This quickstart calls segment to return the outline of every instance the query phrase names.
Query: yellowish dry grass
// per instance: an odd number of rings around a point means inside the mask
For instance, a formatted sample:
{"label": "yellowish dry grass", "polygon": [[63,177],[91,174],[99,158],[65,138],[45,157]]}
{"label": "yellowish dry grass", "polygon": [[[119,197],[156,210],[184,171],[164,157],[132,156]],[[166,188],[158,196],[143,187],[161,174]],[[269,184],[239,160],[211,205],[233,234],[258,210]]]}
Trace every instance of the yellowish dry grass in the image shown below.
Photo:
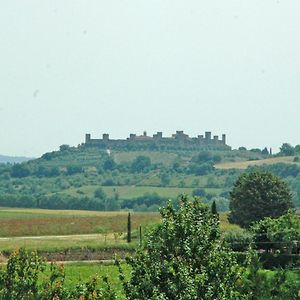
{"label": "yellowish dry grass", "polygon": [[218,169],[245,169],[250,166],[260,166],[265,164],[270,165],[270,164],[283,163],[292,163],[296,164],[300,167],[300,162],[295,162],[293,161],[294,157],[273,157],[275,158],[270,158],[259,160],[248,161],[234,162],[228,162],[216,164],[215,167]]}

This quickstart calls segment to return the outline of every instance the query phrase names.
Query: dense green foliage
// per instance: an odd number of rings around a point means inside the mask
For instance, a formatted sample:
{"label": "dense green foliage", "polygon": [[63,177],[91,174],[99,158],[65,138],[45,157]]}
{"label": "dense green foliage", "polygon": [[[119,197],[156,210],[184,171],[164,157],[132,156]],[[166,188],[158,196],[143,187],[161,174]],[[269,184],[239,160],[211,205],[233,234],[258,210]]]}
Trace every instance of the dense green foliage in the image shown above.
{"label": "dense green foliage", "polygon": [[300,154],[300,145],[296,145],[294,148],[291,144],[287,143],[283,143],[281,147],[280,146],[280,150],[279,155],[287,156],[291,156],[295,155]]}
{"label": "dense green foliage", "polygon": [[281,147],[280,148],[280,154],[287,156],[292,156],[295,154],[295,150],[294,147],[287,143],[283,143]]}
{"label": "dense green foliage", "polygon": [[20,251],[14,252],[9,258],[6,269],[0,271],[0,298],[4,300],[29,300],[33,299],[40,300],[72,300],[85,299],[112,300],[116,299],[116,293],[111,290],[107,278],[103,278],[103,283],[101,287],[99,287],[99,281],[97,277],[94,277],[89,281],[85,283],[78,283],[75,288],[67,288],[65,285],[65,276],[64,267],[56,264],[51,264],[50,270],[50,274],[46,274],[46,264],[45,260],[38,256],[34,252],[30,253],[21,248]]}
{"label": "dense green foliage", "polygon": [[241,276],[241,270],[235,259],[233,253],[222,243],[219,227],[219,222],[217,216],[212,214],[208,206],[203,204],[197,198],[192,202],[182,196],[178,212],[170,203],[161,211],[162,221],[148,236],[147,240],[137,254],[128,261],[132,268],[131,276],[129,282],[123,277],[121,268],[121,277],[124,281],[125,293],[128,299],[187,299],[245,299],[239,291],[238,281]]}
{"label": "dense green foliage", "polygon": [[288,253],[297,252],[300,247],[300,218],[291,212],[288,213],[278,218],[265,218],[252,226],[251,231],[253,234],[253,240],[255,245],[257,249],[263,249],[268,251],[270,250],[281,253]]}
{"label": "dense green foliage", "polygon": [[240,176],[234,185],[233,189],[230,193],[230,210],[229,221],[238,224],[243,227],[248,227],[252,224],[266,217],[271,217],[276,218],[286,213],[289,209],[293,207],[292,199],[292,195],[286,183],[279,178],[267,172],[254,172],[252,173],[245,173]]}
{"label": "dense green foliage", "polygon": [[292,277],[288,270],[289,269],[276,269],[275,274],[271,274],[267,272],[262,269],[262,265],[259,259],[258,254],[254,251],[249,251],[247,258],[248,262],[247,267],[244,271],[243,276],[241,283],[241,288],[243,293],[247,295],[247,299],[252,300],[274,300],[291,299],[295,300],[299,299],[300,295],[300,285],[299,274],[295,273],[292,273]]}
{"label": "dense green foliage", "polygon": [[247,230],[245,229],[225,232],[224,237],[225,240],[230,246],[232,250],[241,252],[246,251],[250,245],[256,249],[261,253],[261,257],[266,267],[273,267],[281,265],[287,265],[289,262],[300,261],[299,253],[300,249],[300,217],[291,211],[288,212],[288,213],[277,218],[272,218],[268,217],[256,223]]}
{"label": "dense green foliage", "polygon": [[225,232],[224,237],[224,239],[228,244],[232,250],[242,252],[247,250],[252,243],[253,241],[253,234],[247,230],[235,230],[233,231],[229,231]]}
{"label": "dense green foliage", "polygon": [[[263,270],[258,254],[254,250],[236,249],[238,251],[245,251],[246,261],[238,259],[240,254],[234,253],[226,244],[234,241],[234,237],[223,239],[219,229],[219,218],[205,205],[198,199],[190,201],[184,196],[177,211],[170,202],[161,212],[163,218],[162,223],[152,228],[138,250],[137,254],[127,260],[129,265],[121,265],[117,261],[124,290],[120,290],[120,282],[116,278],[104,276],[100,281],[95,273],[88,281],[93,271],[88,271],[88,276],[82,277],[78,271],[70,284],[69,274],[62,265],[52,264],[47,266],[44,260],[33,252],[29,253],[23,249],[13,252],[6,267],[0,268],[0,299],[7,300],[78,300],[99,299],[103,300],[124,299],[180,299],[226,300],[230,299],[265,300],[299,299],[300,295],[300,275],[297,269],[290,270],[288,266],[283,269]],[[262,233],[276,245],[278,241],[285,244],[276,250],[283,252],[294,250],[288,246],[290,241],[299,240],[299,218],[290,212],[277,219],[266,218],[254,226],[251,231],[254,235],[260,237]],[[281,260],[277,253],[267,253],[272,259]],[[98,273],[97,268],[85,265],[85,269],[92,269]],[[247,240],[246,231],[243,231],[243,241]],[[113,289],[110,284],[115,284]]]}

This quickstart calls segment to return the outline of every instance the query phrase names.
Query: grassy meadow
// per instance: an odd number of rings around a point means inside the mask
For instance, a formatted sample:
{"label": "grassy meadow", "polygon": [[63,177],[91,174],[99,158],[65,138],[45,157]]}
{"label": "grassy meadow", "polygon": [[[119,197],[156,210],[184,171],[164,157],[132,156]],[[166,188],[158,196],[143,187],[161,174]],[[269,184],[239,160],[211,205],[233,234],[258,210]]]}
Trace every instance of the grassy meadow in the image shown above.
{"label": "grassy meadow", "polygon": [[[119,274],[118,269],[115,265],[93,264],[85,264],[79,263],[77,264],[66,264],[65,267],[66,280],[65,282],[67,286],[71,287],[75,287],[78,282],[85,282],[92,278],[96,276],[100,279],[103,277],[108,277],[111,286],[117,293],[118,299],[125,299],[122,288],[122,284],[119,279]],[[129,275],[130,270],[129,266],[124,264],[122,266],[125,273]]]}
{"label": "grassy meadow", "polygon": [[[109,212],[87,211],[33,209],[32,209],[0,208],[0,251],[11,251],[18,248],[23,247],[33,250],[56,252],[63,251],[67,249],[84,249],[86,248],[98,250],[109,248],[127,249],[126,237],[128,212]],[[160,217],[159,213],[131,213],[133,239],[137,240],[138,227],[142,225],[143,231],[148,227],[160,222]],[[220,217],[222,231],[233,230],[239,230],[239,226],[228,223],[227,214],[221,212]]]}
{"label": "grassy meadow", "polygon": [[[109,264],[100,264],[94,263],[90,264],[82,263],[70,264],[64,264],[65,274],[65,282],[68,287],[75,287],[78,282],[86,282],[95,276],[99,278],[107,277],[109,281],[111,286],[116,292],[119,299],[126,299],[123,290],[121,281],[119,279],[119,274],[118,269],[116,266]],[[262,276],[266,276],[270,282],[273,277],[277,274],[277,270],[266,270],[262,269],[258,271]],[[287,280],[291,282],[298,282],[300,285],[299,277],[299,273],[296,271],[289,271],[287,275]],[[122,264],[123,269],[126,277],[129,278],[130,274],[130,268],[127,264]]]}
{"label": "grassy meadow", "polygon": [[[0,237],[36,236],[57,235],[99,234],[118,233],[126,232],[128,212],[108,212],[88,211],[66,210],[25,209],[3,208],[0,211]],[[144,227],[159,222],[160,218],[159,213],[131,213],[132,217],[132,229],[137,230],[140,226]]]}

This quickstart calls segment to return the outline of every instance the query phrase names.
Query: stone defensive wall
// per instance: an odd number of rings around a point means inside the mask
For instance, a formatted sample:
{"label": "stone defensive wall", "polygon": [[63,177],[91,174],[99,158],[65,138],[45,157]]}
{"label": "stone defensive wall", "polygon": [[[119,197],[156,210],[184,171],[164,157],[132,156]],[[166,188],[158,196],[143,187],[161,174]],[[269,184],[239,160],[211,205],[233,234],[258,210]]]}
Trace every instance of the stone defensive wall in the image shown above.
{"label": "stone defensive wall", "polygon": [[177,132],[170,137],[163,137],[162,132],[158,132],[152,136],[148,136],[145,131],[142,135],[130,134],[127,139],[110,139],[109,134],[105,133],[100,139],[92,139],[90,134],[86,134],[85,139],[85,143],[82,145],[91,146],[107,149],[134,150],[173,150],[231,150],[231,147],[226,144],[226,135],[222,134],[221,140],[217,135],[212,136],[212,133],[208,131],[203,135],[199,135],[196,137],[190,137],[182,131],[175,131]]}

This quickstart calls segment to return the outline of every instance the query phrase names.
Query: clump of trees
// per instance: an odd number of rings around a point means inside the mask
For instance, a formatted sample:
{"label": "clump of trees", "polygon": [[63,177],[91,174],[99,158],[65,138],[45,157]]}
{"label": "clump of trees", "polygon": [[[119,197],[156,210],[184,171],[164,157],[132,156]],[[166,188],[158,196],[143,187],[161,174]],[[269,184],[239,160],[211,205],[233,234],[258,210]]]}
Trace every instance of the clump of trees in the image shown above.
{"label": "clump of trees", "polygon": [[158,208],[166,204],[167,198],[159,196],[157,193],[145,193],[145,194],[136,198],[130,199],[123,199],[121,202],[121,208],[124,209],[133,209],[136,211],[158,211]]}

